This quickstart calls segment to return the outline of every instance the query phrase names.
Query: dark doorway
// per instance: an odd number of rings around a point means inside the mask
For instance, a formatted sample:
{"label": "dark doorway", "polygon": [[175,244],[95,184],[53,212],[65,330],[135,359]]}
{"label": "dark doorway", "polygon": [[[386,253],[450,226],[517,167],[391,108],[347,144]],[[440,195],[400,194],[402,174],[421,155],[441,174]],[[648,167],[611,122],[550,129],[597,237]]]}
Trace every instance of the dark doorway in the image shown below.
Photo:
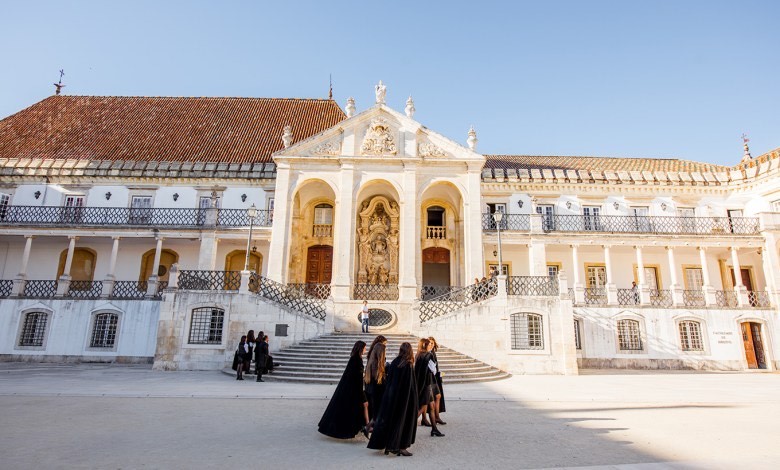
{"label": "dark doorway", "polygon": [[746,357],[749,369],[766,369],[766,361],[761,333],[761,328],[760,324],[753,322],[745,322],[741,324],[741,329]]}
{"label": "dark doorway", "polygon": [[450,285],[450,253],[448,249],[437,247],[423,249],[423,291],[422,293],[424,298],[435,296],[447,290]]}

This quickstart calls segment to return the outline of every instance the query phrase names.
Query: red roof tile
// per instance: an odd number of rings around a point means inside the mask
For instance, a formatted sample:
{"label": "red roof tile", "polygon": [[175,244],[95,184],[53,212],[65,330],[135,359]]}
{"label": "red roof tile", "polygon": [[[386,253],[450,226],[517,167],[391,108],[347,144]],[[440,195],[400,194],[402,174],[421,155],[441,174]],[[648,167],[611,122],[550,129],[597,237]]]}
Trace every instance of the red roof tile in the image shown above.
{"label": "red roof tile", "polygon": [[541,156],[519,155],[486,155],[487,160],[484,168],[521,169],[562,169],[608,171],[661,171],[684,172],[717,172],[726,171],[730,168],[720,165],[675,159],[631,158],[590,157],[578,156]]}
{"label": "red roof tile", "polygon": [[332,126],[345,119],[344,113],[334,101],[313,99],[158,97],[114,97],[61,95],[50,97],[0,121],[0,158],[32,158],[145,161],[193,161],[243,163],[248,162],[270,162],[272,153],[283,148],[281,137],[284,125],[291,124],[295,141],[303,140]]}

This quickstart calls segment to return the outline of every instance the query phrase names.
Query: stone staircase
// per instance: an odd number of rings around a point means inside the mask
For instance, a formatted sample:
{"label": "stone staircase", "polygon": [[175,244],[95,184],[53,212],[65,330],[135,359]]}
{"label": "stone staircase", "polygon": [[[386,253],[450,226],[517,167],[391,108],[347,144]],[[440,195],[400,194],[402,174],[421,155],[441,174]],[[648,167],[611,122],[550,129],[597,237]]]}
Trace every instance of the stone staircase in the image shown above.
{"label": "stone staircase", "polygon": [[[372,334],[346,333],[332,333],[307,340],[283,350],[272,352],[275,363],[280,364],[272,374],[264,375],[264,379],[295,382],[336,384],[342,375],[355,341],[361,340],[370,345],[376,335]],[[510,377],[507,373],[448,348],[440,346],[437,356],[439,360],[445,383],[460,383],[494,381]],[[401,343],[410,342],[415,350],[420,339],[412,335],[392,334],[383,334],[387,339],[387,361],[391,362],[397,355]]]}

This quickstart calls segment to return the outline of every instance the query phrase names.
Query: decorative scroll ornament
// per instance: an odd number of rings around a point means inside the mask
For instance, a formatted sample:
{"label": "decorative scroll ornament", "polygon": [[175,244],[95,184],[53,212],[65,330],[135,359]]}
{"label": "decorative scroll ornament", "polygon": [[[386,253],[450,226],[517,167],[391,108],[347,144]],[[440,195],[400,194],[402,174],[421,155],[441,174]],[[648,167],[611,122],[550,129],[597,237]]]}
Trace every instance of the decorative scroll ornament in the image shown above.
{"label": "decorative scroll ornament", "polygon": [[445,157],[446,153],[442,149],[431,143],[427,142],[423,142],[418,145],[418,155],[421,157]]}
{"label": "decorative scroll ornament", "polygon": [[370,125],[367,131],[361,146],[361,151],[363,155],[395,155],[398,151],[392,135],[390,127],[386,120],[380,117],[372,120]]}
{"label": "decorative scroll ornament", "polygon": [[314,147],[313,153],[319,155],[323,155],[336,156],[340,154],[340,144],[335,142],[327,142]]}

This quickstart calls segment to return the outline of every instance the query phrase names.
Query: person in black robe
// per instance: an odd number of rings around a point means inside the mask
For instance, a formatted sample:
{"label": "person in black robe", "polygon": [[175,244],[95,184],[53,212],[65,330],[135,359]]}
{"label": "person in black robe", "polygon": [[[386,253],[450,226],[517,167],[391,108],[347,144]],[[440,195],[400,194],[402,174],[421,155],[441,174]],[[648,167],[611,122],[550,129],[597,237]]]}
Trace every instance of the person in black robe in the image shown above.
{"label": "person in black robe", "polygon": [[318,432],[331,437],[341,439],[350,439],[355,437],[361,431],[368,438],[368,404],[363,388],[363,378],[364,374],[362,358],[366,345],[364,341],[357,341],[354,345],[346,368],[318,425]]}
{"label": "person in black robe", "polygon": [[[424,426],[431,426],[431,436],[444,437],[444,434],[438,430],[435,415],[435,397],[437,388],[435,376],[436,364],[430,351],[431,343],[429,339],[423,338],[419,342],[417,355],[415,361],[415,370],[419,407],[419,415],[423,416],[421,423]],[[426,421],[425,415],[426,411],[430,420]]]}
{"label": "person in black robe", "polygon": [[436,366],[435,378],[438,389],[438,393],[435,393],[435,409],[436,423],[438,424],[447,425],[440,417],[440,413],[446,412],[445,404],[442,377],[437,356],[438,344],[434,337],[427,338],[431,341],[431,353]]}
{"label": "person in black robe", "polygon": [[413,364],[414,359],[411,344],[403,343],[400,348],[399,354],[387,368],[386,388],[379,411],[376,418],[372,434],[367,447],[371,449],[384,449],[386,455],[391,452],[397,455],[411,456],[407,449],[415,442],[417,424],[416,420],[418,411],[417,390]]}
{"label": "person in black robe", "polygon": [[251,361],[254,355],[253,353],[256,341],[254,330],[249,330],[247,334],[247,344],[248,352],[244,364],[244,370],[246,374],[251,374]]}
{"label": "person in black robe", "polygon": [[234,357],[234,363],[237,374],[236,380],[244,380],[243,376],[245,360],[246,361],[250,359],[247,359],[252,357],[248,355],[248,346],[246,342],[247,336],[243,335],[240,340],[239,344]]}
{"label": "person in black robe", "polygon": [[255,349],[255,364],[257,377],[255,382],[264,382],[262,375],[267,372],[267,364],[270,358],[268,343],[268,335],[258,336],[258,338]]}
{"label": "person in black robe", "polygon": [[375,345],[369,354],[366,365],[364,378],[365,388],[365,392],[368,400],[369,420],[369,431],[372,427],[381,405],[386,385],[386,356],[385,352],[386,348],[385,344],[380,342]]}

